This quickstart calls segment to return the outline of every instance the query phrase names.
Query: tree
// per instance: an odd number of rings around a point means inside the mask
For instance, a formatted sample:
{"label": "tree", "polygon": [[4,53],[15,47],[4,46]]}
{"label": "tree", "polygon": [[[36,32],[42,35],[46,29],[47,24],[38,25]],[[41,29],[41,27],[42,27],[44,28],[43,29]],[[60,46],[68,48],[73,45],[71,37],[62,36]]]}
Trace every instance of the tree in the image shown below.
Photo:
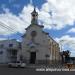
{"label": "tree", "polygon": [[62,63],[68,63],[70,60],[70,51],[68,50],[66,51],[61,52],[62,59]]}

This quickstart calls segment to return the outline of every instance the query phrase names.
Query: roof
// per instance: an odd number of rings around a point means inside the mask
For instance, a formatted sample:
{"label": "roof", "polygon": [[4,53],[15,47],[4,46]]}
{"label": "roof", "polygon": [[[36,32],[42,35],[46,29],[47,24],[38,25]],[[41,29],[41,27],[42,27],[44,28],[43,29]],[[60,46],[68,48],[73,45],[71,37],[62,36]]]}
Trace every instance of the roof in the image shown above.
{"label": "roof", "polygon": [[[32,26],[32,24],[31,24],[26,28],[24,29],[26,30]],[[38,25],[38,24],[36,25],[42,28],[45,26],[41,25]]]}

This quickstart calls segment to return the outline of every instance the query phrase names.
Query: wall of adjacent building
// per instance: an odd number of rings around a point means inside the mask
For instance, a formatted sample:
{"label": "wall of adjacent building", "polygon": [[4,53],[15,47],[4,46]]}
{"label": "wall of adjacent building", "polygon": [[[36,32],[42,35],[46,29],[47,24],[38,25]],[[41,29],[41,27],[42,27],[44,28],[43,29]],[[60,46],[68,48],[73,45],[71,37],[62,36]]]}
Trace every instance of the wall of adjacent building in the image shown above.
{"label": "wall of adjacent building", "polygon": [[[1,53],[0,54],[0,63],[6,63],[11,61],[8,56],[11,54],[8,54],[8,50],[14,49],[18,50],[18,46],[19,46],[18,42],[14,39],[11,40],[4,40],[0,41],[0,52],[3,52]],[[13,44],[13,46],[11,47],[9,47],[9,44]],[[3,46],[2,47],[2,45],[3,45]]]}

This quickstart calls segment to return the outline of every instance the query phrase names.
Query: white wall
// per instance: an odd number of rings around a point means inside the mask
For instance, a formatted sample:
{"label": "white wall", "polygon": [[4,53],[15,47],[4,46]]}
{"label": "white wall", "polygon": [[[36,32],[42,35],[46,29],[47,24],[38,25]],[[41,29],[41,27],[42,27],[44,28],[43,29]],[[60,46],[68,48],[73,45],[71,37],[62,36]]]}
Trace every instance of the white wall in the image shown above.
{"label": "white wall", "polygon": [[[2,40],[4,41],[0,41],[0,46],[3,44],[4,45],[3,48],[0,48],[0,51],[3,51],[3,54],[0,54],[0,63],[6,63],[10,61],[8,57],[8,49],[12,48],[15,49],[19,50],[18,45],[19,47],[19,43],[15,40]],[[9,47],[9,44],[13,44],[13,46],[11,47]]]}

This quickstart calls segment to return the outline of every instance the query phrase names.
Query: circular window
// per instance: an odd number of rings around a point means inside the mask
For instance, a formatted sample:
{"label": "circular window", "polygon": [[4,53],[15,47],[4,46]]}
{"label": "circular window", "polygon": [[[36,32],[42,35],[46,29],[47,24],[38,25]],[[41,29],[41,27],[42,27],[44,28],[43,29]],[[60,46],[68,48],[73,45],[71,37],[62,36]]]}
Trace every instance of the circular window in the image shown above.
{"label": "circular window", "polygon": [[35,32],[37,31],[32,31],[31,34],[32,37],[35,37],[37,33]]}

